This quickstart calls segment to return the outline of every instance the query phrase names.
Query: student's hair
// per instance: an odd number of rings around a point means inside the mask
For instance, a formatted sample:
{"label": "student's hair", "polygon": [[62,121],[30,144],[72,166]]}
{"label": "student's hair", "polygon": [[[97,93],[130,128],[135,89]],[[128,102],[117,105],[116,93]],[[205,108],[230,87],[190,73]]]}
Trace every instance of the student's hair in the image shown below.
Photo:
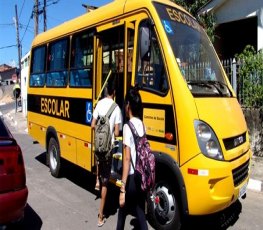
{"label": "student's hair", "polygon": [[138,117],[141,119],[142,119],[142,104],[141,97],[140,95],[137,87],[131,87],[128,91],[125,98],[125,103],[127,104],[128,102],[131,109],[133,116]]}
{"label": "student's hair", "polygon": [[116,81],[115,77],[111,76],[108,80],[106,88],[106,94],[111,95],[113,95],[114,91],[115,89],[116,91]]}

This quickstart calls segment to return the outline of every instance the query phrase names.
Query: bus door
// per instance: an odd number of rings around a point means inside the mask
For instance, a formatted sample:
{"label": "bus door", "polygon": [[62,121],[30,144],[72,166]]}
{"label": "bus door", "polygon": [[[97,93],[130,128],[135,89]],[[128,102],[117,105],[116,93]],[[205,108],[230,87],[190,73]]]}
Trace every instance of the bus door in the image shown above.
{"label": "bus door", "polygon": [[[125,122],[124,100],[125,94],[127,90],[131,83],[132,63],[133,47],[134,33],[134,28],[133,24],[124,21],[119,23],[120,25],[116,26],[116,23],[107,24],[97,28],[97,32],[94,43],[95,47],[94,53],[96,54],[95,61],[95,66],[96,65],[94,77],[95,88],[93,98],[93,103],[95,108],[97,101],[105,96],[104,89],[105,84],[108,80],[109,77],[114,77],[116,81],[116,92],[115,101],[121,109],[123,118],[123,122]],[[117,138],[113,163],[112,169],[114,173],[112,174],[115,179],[119,178],[121,170],[122,162],[122,124],[121,126],[120,137]]]}

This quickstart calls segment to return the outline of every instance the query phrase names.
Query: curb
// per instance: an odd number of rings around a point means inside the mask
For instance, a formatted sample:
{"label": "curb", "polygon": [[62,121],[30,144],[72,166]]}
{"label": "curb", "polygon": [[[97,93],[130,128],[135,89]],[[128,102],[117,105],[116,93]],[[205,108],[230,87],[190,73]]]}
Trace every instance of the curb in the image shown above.
{"label": "curb", "polygon": [[257,180],[250,178],[248,184],[247,188],[250,190],[257,191],[257,192],[261,192],[262,190],[262,181],[258,180]]}

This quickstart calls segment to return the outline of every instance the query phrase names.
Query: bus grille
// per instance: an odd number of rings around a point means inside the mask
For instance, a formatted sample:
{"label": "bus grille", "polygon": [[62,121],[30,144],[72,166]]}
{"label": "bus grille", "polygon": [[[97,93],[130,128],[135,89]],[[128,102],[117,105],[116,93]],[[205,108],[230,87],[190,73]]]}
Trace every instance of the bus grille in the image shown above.
{"label": "bus grille", "polygon": [[246,142],[246,132],[242,134],[234,137],[224,139],[223,141],[225,146],[225,149],[228,150],[232,149]]}
{"label": "bus grille", "polygon": [[233,170],[232,171],[233,178],[234,184],[235,187],[242,183],[247,177],[248,176],[249,166],[249,160],[247,161],[243,164],[237,168]]}

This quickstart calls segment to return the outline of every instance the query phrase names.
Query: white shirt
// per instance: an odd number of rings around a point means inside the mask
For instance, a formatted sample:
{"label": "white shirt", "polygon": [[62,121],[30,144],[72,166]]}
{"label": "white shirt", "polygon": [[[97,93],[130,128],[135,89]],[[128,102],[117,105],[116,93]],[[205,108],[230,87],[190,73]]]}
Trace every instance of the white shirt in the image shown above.
{"label": "white shirt", "polygon": [[[131,151],[131,158],[133,162],[134,167],[135,166],[136,158],[136,153],[135,144],[134,140],[133,135],[130,128],[128,124],[125,124],[123,128],[123,144],[130,147]],[[142,121],[138,118],[134,117],[129,120],[131,121],[134,126],[139,136],[142,137],[144,133],[144,129]],[[135,174],[134,173],[134,169],[131,163],[130,164],[129,175]]]}
{"label": "white shirt", "polygon": [[[99,116],[105,116],[109,110],[114,101],[113,100],[113,99],[105,97],[99,101],[98,102],[95,108],[93,113],[93,117],[97,120]],[[114,126],[117,124],[119,124],[121,130],[122,122],[122,116],[121,111],[118,105],[117,105],[111,115],[110,118],[109,123],[110,121],[110,127],[112,135],[112,145],[114,142],[115,137],[114,134]]]}

